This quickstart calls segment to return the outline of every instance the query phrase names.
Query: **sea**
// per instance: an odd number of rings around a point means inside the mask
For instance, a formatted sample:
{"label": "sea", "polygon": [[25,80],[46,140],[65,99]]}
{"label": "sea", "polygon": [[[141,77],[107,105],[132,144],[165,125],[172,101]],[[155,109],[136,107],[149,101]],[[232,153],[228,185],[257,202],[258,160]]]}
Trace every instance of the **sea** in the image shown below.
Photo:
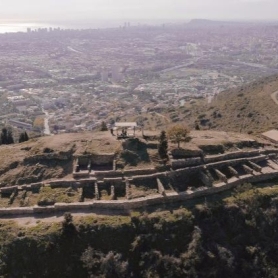
{"label": "sea", "polygon": [[101,20],[95,21],[97,20],[92,20],[90,21],[80,22],[76,21],[66,22],[48,23],[42,22],[44,23],[28,22],[0,22],[0,33],[10,33],[23,32],[27,32],[27,28],[31,28],[31,30],[36,30],[40,28],[50,28],[73,29],[80,29],[103,28],[113,28],[118,27],[124,24],[124,21],[114,20],[101,21]]}
{"label": "sea", "polygon": [[53,22],[49,23],[43,22],[15,22],[9,21],[11,22],[0,21],[0,33],[10,33],[23,32],[27,32],[27,28],[31,28],[31,30],[36,30],[40,28],[50,28],[73,29],[93,29],[98,28],[96,29],[111,28],[116,28],[124,25],[128,23],[132,26],[137,26],[142,24],[153,25],[159,25],[166,22],[162,20],[147,20],[131,21],[123,19],[119,20],[92,20],[80,21],[58,22]]}
{"label": "sea", "polygon": [[12,33],[23,32],[27,32],[27,28],[31,28],[31,30],[35,30],[41,28],[51,28],[49,27],[56,28],[61,26],[51,24],[35,23],[0,23],[0,33]]}

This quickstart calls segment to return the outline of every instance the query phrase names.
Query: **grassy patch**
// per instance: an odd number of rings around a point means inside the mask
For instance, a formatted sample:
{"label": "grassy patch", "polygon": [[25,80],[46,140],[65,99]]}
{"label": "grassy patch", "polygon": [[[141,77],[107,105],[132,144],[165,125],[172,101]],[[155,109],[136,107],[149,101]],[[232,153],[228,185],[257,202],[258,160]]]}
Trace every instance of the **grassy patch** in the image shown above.
{"label": "grassy patch", "polygon": [[70,187],[65,189],[66,188],[52,188],[47,186],[41,188],[38,197],[38,204],[41,205],[52,205],[56,203],[67,203],[78,202],[79,198],[80,190],[78,189],[74,189]]}

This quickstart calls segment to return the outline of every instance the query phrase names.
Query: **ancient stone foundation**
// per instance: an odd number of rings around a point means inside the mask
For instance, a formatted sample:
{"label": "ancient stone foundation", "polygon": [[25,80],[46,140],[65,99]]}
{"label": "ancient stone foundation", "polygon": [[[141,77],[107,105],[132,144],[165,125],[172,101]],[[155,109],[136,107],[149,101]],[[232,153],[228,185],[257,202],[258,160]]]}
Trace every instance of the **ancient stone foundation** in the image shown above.
{"label": "ancient stone foundation", "polygon": [[[136,169],[125,171],[114,170],[108,171],[96,171],[84,177],[73,175],[73,179],[67,180],[60,180],[37,183],[25,185],[0,188],[0,194],[11,197],[21,191],[39,191],[41,187],[48,186],[52,188],[63,187],[82,188],[82,193],[80,197],[80,202],[67,204],[63,203],[56,203],[51,206],[40,206],[17,208],[6,208],[0,209],[0,216],[19,215],[34,215],[40,213],[48,213],[55,214],[59,212],[82,210],[92,212],[96,212],[100,209],[127,211],[134,209],[138,209],[153,205],[167,204],[175,202],[185,202],[191,199],[203,196],[207,196],[230,189],[241,184],[248,182],[258,182],[278,178],[278,160],[277,158],[278,150],[270,150],[246,152],[238,152],[201,158],[176,159],[171,161],[176,168],[169,171],[159,172],[153,168],[149,169]],[[93,199],[84,201],[84,195],[87,189],[92,191]],[[105,201],[102,195],[105,190]]]}

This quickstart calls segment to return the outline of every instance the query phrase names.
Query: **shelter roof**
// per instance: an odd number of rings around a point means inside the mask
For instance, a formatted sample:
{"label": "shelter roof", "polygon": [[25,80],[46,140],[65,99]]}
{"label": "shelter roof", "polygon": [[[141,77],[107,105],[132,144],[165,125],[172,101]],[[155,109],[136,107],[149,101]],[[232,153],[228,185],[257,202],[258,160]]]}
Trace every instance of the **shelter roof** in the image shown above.
{"label": "shelter roof", "polygon": [[116,122],[115,125],[115,127],[137,127],[137,123],[135,122]]}

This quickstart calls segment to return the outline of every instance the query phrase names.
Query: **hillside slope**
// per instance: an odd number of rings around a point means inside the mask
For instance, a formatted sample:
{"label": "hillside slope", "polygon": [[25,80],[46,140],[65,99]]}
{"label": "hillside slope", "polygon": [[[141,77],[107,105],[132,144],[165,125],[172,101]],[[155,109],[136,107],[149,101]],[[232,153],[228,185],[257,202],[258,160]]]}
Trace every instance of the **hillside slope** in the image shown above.
{"label": "hillside slope", "polygon": [[278,97],[272,94],[278,91],[278,76],[271,76],[235,89],[228,90],[220,94],[209,104],[204,100],[191,104],[184,108],[181,108],[181,120],[186,113],[185,121],[186,119],[192,126],[196,120],[202,129],[209,129],[249,133],[260,133],[274,128],[278,128],[278,105],[273,99]]}
{"label": "hillside slope", "polygon": [[63,223],[39,223],[35,226],[27,227],[17,226],[14,222],[1,221],[0,238],[0,277],[7,277],[135,277],[252,277],[256,278],[267,277],[277,277],[278,267],[277,244],[278,240],[277,225],[277,200],[278,188],[272,184],[260,189],[253,189],[248,186],[239,189],[231,196],[224,197],[214,200],[206,199],[187,207],[165,209],[154,212],[134,212],[129,216],[91,216],[72,220],[69,214]]}

